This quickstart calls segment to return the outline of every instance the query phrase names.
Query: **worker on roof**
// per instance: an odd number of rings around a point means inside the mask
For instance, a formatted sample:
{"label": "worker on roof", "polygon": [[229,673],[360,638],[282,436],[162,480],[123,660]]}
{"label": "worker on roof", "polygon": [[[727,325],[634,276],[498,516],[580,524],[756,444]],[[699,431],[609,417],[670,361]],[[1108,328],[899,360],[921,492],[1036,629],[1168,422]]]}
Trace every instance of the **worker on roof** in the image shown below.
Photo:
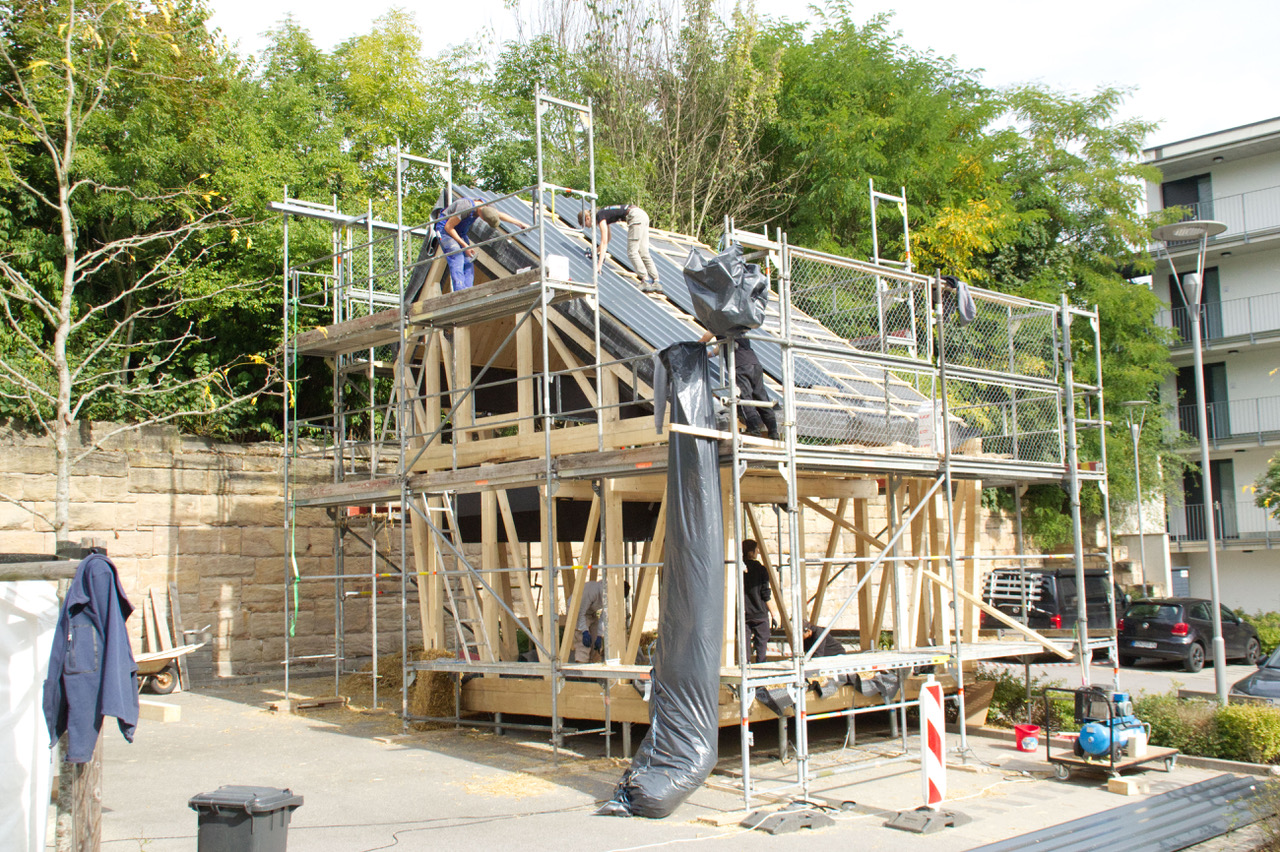
{"label": "worker on roof", "polygon": [[[649,250],[649,216],[640,206],[631,204],[618,204],[597,209],[595,217],[595,224],[599,231],[599,246],[595,271],[599,273],[610,240],[611,224],[625,220],[628,236],[628,255],[633,271],[641,281],[641,291],[647,293],[663,293],[658,280],[658,272]],[[590,210],[582,210],[579,216],[579,222],[584,229],[590,225]]]}
{"label": "worker on roof", "polygon": [[[776,441],[780,439],[775,415],[773,409],[774,403],[766,391],[763,381],[763,369],[745,334],[734,334],[735,346],[734,359],[735,381],[740,401],[769,403],[769,406],[738,405],[738,415],[749,434],[764,436]],[[713,339],[722,340],[707,332],[700,339],[701,343],[710,343]]]}
{"label": "worker on roof", "polygon": [[506,214],[479,198],[458,198],[440,212],[435,226],[449,269],[453,292],[471,288],[474,282],[474,265],[475,249],[469,239],[470,230],[477,218],[483,219],[491,228],[498,230],[501,222],[507,222],[524,229],[531,227],[520,220]]}

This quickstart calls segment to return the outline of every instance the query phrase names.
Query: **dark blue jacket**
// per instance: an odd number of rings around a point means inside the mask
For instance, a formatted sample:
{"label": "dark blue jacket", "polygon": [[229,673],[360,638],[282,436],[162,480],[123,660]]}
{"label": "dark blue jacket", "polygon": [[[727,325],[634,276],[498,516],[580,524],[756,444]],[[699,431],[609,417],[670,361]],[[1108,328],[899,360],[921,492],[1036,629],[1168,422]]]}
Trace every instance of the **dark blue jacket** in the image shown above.
{"label": "dark blue jacket", "polygon": [[44,689],[43,708],[52,743],[64,732],[68,733],[67,762],[84,763],[91,759],[105,715],[116,716],[123,736],[132,743],[139,713],[137,672],[125,624],[133,608],[121,586],[115,566],[104,554],[92,553],[81,561],[60,613]]}

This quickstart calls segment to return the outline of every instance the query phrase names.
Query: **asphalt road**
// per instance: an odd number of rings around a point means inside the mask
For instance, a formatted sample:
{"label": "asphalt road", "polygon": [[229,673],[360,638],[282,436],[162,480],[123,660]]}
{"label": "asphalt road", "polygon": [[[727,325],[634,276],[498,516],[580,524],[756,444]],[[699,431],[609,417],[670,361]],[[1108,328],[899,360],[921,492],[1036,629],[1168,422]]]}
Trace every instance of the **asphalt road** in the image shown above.
{"label": "asphalt road", "polygon": [[[1179,662],[1141,660],[1136,666],[1119,668],[1119,687],[1132,692],[1162,693],[1182,689],[1210,693],[1216,693],[1215,671],[1212,663],[1208,663],[1200,672],[1192,674],[1184,670]],[[1081,684],[1080,672],[1076,663],[1038,663],[1031,666],[1032,677],[1047,685],[1055,681],[1063,687],[1072,688]],[[1112,685],[1115,670],[1111,664],[1103,664],[1100,660],[1090,667],[1090,683]],[[1233,684],[1256,671],[1255,667],[1242,664],[1229,664],[1223,669],[1228,692]],[[1017,673],[1023,672],[1023,664],[990,663]]]}

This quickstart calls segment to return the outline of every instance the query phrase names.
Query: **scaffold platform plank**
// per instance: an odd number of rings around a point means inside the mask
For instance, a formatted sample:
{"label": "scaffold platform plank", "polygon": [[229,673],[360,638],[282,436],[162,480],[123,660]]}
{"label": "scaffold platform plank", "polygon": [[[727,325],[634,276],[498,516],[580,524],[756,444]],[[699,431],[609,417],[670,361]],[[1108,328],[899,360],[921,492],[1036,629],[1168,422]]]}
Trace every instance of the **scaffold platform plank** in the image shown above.
{"label": "scaffold platform plank", "polygon": [[337,483],[333,483],[296,490],[292,496],[292,503],[298,508],[311,508],[354,505],[370,505],[376,503],[398,502],[401,496],[401,480],[395,476],[384,478],[353,480]]}

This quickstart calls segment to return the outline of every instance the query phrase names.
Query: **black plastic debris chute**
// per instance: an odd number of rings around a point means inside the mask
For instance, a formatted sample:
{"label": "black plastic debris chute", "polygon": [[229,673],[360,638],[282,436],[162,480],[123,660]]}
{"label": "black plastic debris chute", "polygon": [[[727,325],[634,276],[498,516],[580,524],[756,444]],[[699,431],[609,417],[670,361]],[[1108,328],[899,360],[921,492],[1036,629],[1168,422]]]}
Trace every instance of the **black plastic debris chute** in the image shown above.
{"label": "black plastic debris chute", "polygon": [[708,260],[695,250],[691,251],[684,265],[684,277],[692,297],[694,312],[701,324],[718,337],[737,331],[758,328],[763,324],[770,290],[768,279],[758,265],[745,263],[741,246],[733,245],[724,252]]}
{"label": "black plastic debris chute", "polygon": [[[723,642],[724,538],[717,441],[673,431],[669,446],[665,559],[659,587],[660,610],[648,733],[609,801],[598,810],[599,815],[666,817],[706,780],[717,761],[720,668]],[[671,403],[671,423],[716,429],[708,358],[704,345],[688,341],[670,346],[655,356],[655,406],[660,427],[665,404]]]}

